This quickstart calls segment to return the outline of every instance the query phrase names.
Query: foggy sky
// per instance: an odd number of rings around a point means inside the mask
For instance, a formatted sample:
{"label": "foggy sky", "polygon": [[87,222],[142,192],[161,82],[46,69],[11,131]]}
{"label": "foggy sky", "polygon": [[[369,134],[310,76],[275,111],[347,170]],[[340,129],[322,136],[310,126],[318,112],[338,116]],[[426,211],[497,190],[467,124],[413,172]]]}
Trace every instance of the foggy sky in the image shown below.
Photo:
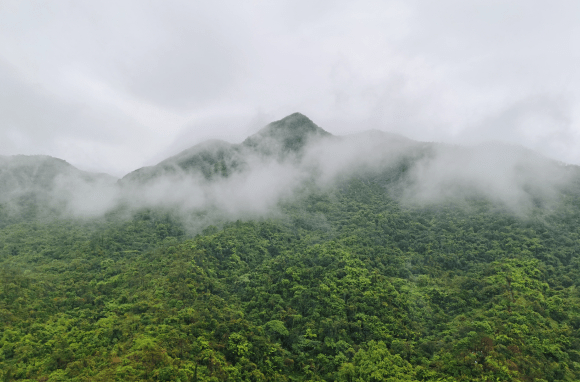
{"label": "foggy sky", "polygon": [[59,157],[84,170],[101,171],[120,176],[139,167],[152,164],[183,149],[212,137],[237,143],[266,124],[299,110],[330,133],[343,134],[372,129],[394,132],[422,141],[469,142],[499,140],[520,144],[567,163],[580,164],[580,70],[580,3],[573,1],[371,1],[203,2],[119,1],[81,2],[74,1],[44,2],[3,0],[0,4],[0,155],[43,154]]}

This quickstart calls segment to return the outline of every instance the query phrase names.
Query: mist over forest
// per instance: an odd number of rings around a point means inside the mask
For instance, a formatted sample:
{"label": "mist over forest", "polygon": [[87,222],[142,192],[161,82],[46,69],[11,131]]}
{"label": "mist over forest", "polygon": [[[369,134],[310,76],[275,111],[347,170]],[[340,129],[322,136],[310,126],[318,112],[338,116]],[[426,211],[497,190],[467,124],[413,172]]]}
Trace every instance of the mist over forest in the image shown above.
{"label": "mist over forest", "polygon": [[[332,136],[299,112],[268,125],[239,145],[217,140],[204,142],[166,159],[156,165],[138,169],[118,179],[108,175],[80,171],[62,160],[45,156],[14,156],[1,158],[0,181],[3,206],[9,214],[22,215],[20,200],[33,199],[40,211],[66,216],[103,216],[120,207],[135,210],[147,208],[164,208],[179,212],[185,218],[193,221],[210,210],[216,221],[270,216],[279,212],[279,203],[293,200],[295,194],[308,189],[327,190],[351,178],[379,182],[389,194],[405,203],[420,205],[477,198],[488,199],[517,214],[525,214],[538,205],[549,205],[558,199],[562,189],[572,185],[578,176],[577,167],[555,161],[522,147],[495,142],[466,146],[414,141],[399,135],[374,130],[345,136]],[[211,223],[211,217],[205,216],[195,229]]]}
{"label": "mist over forest", "polygon": [[152,166],[137,169],[120,178],[80,170],[58,157],[17,155],[0,157],[0,378],[6,381],[222,381],[572,381],[580,379],[580,174],[578,167],[553,160],[523,147],[496,142],[468,146],[419,141],[376,130],[342,136],[332,135],[298,112],[267,125],[237,145],[215,139],[191,147]]}
{"label": "mist over forest", "polygon": [[197,1],[0,1],[0,381],[49,382],[171,381],[180,382],[332,382],[553,382],[580,380],[580,2],[414,0],[201,2]]}

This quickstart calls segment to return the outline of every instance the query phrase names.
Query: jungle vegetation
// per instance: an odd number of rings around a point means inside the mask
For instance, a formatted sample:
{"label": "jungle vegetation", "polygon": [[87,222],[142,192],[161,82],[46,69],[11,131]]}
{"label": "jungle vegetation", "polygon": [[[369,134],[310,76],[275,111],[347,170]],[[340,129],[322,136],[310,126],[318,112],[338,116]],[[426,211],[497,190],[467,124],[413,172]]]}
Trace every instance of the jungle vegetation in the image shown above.
{"label": "jungle vegetation", "polygon": [[14,215],[6,203],[0,206],[0,381],[464,381],[580,381],[580,195],[576,183],[560,189],[551,204],[537,200],[521,213],[483,195],[410,204],[401,188],[391,187],[409,166],[404,160],[396,168],[373,175],[363,174],[342,178],[331,187],[305,186],[291,198],[281,199],[276,214],[217,221],[197,232],[190,231],[183,216],[168,208],[156,207],[126,210],[121,206],[100,217],[40,215],[32,200],[21,199],[22,214]]}

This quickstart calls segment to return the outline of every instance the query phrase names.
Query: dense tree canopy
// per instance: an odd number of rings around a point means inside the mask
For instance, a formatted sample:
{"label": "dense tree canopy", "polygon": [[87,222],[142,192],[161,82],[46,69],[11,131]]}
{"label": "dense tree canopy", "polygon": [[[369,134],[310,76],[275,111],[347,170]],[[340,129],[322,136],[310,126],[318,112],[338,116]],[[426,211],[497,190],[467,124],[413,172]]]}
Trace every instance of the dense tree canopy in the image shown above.
{"label": "dense tree canopy", "polygon": [[519,216],[483,199],[471,199],[459,204],[407,205],[392,197],[379,182],[352,180],[335,189],[304,192],[300,198],[281,204],[282,213],[268,219],[231,222],[219,227],[210,226],[194,238],[187,235],[179,218],[161,211],[143,210],[130,218],[34,220],[8,221],[0,231],[0,376],[3,380],[62,381],[170,381],[291,381],[295,380],[384,381],[571,381],[580,379],[580,256],[580,197],[564,193],[560,204],[551,209],[537,208]]}

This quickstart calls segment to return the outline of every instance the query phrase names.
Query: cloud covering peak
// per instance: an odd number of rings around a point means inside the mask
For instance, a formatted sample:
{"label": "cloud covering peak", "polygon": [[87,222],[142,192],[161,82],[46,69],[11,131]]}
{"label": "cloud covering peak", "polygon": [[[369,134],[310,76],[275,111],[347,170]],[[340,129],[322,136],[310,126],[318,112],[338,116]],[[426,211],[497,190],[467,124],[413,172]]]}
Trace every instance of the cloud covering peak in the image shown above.
{"label": "cloud covering peak", "polygon": [[164,160],[153,166],[144,167],[131,172],[118,181],[113,177],[81,171],[62,160],[44,156],[17,156],[0,158],[0,186],[3,190],[1,203],[16,211],[31,203],[41,212],[63,215],[98,216],[119,208],[138,210],[142,208],[162,208],[176,211],[198,228],[216,221],[270,215],[279,210],[280,204],[306,192],[336,192],[344,182],[356,179],[377,184],[393,197],[404,203],[417,204],[458,203],[479,198],[490,201],[499,208],[526,215],[535,208],[548,208],[559,200],[572,180],[580,180],[576,166],[567,166],[522,147],[497,143],[469,146],[419,142],[395,134],[373,131],[344,136],[331,135],[302,114],[293,114],[283,119],[271,123],[239,144],[215,140],[196,145]]}
{"label": "cloud covering peak", "polygon": [[122,175],[138,167],[152,164],[173,153],[211,138],[240,143],[255,128],[299,109],[316,120],[324,129],[336,135],[375,129],[397,133],[422,141],[471,142],[494,139],[522,145],[567,163],[580,163],[578,76],[580,36],[578,24],[579,4],[568,0],[548,5],[535,1],[445,1],[428,3],[416,1],[309,2],[241,3],[232,1],[155,3],[138,1],[77,3],[72,1],[31,3],[7,0],[0,6],[0,155],[43,154],[63,158],[82,169]]}

